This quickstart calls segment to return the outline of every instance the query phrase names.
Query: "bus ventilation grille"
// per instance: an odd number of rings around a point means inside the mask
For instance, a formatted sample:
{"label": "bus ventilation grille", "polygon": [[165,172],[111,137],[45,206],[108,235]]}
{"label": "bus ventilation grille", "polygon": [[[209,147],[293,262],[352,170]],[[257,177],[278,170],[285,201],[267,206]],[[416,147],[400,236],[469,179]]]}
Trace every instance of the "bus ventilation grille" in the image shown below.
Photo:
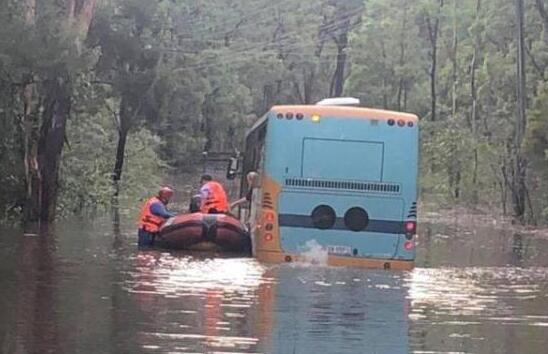
{"label": "bus ventilation grille", "polygon": [[267,192],[263,194],[263,196],[262,207],[268,209],[273,209],[273,205],[272,198],[270,193]]}
{"label": "bus ventilation grille", "polygon": [[407,217],[410,218],[416,218],[417,216],[417,207],[416,202],[413,202],[408,215]]}
{"label": "bus ventilation grille", "polygon": [[400,186],[397,184],[383,183],[361,182],[339,181],[305,179],[291,178],[285,180],[285,186],[298,187],[318,188],[327,189],[334,189],[355,190],[372,192],[393,193],[400,193]]}

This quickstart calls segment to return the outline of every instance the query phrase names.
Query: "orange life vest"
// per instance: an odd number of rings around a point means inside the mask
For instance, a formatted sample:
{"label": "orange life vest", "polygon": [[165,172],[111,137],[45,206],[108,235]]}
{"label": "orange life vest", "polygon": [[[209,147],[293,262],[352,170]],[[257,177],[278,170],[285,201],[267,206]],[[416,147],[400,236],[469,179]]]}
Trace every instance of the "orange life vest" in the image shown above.
{"label": "orange life vest", "polygon": [[205,184],[202,188],[208,189],[208,194],[204,200],[202,200],[201,209],[201,213],[209,213],[213,209],[220,213],[229,212],[229,205],[225,190],[220,183],[214,181],[210,181]]}
{"label": "orange life vest", "polygon": [[139,219],[139,228],[146,231],[151,233],[155,233],[159,231],[160,227],[166,220],[162,217],[152,214],[151,210],[151,205],[158,202],[161,203],[160,199],[157,197],[152,197],[145,203],[142,209]]}

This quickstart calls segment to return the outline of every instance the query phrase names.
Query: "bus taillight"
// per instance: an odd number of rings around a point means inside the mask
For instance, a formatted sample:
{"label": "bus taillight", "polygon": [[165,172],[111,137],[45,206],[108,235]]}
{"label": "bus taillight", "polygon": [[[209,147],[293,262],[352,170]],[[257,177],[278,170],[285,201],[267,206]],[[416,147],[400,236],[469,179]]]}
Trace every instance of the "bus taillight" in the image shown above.
{"label": "bus taillight", "polygon": [[266,233],[264,236],[265,241],[272,241],[273,239],[273,235],[270,233]]}
{"label": "bus taillight", "polygon": [[264,219],[268,222],[272,223],[274,220],[274,213],[272,212],[265,212],[264,215]]}
{"label": "bus taillight", "polygon": [[411,241],[405,241],[404,245],[404,249],[408,251],[410,251],[414,249],[414,243]]}
{"label": "bus taillight", "polygon": [[416,222],[414,221],[407,221],[406,223],[405,221],[404,227],[407,234],[414,234],[416,231]]}

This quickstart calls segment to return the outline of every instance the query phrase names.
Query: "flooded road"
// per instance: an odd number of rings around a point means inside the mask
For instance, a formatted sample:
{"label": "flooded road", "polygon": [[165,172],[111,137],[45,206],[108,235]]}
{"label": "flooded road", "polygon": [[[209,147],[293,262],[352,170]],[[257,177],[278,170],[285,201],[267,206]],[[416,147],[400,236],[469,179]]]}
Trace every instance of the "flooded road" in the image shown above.
{"label": "flooded road", "polygon": [[465,228],[449,224],[422,223],[417,267],[411,272],[334,268],[303,264],[274,266],[261,264],[250,258],[226,258],[153,250],[141,252],[136,250],[134,231],[131,224],[116,228],[107,219],[90,221],[74,219],[56,227],[49,237],[23,236],[18,229],[0,228],[0,352],[5,353],[407,353],[544,353],[548,344],[548,240],[525,234],[515,234],[490,223],[482,223]]}

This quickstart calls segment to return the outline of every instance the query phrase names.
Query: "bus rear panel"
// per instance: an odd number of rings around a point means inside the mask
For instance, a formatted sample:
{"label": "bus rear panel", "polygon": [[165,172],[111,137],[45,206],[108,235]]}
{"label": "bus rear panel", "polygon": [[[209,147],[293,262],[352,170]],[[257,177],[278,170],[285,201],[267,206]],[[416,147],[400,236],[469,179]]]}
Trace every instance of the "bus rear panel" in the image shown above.
{"label": "bus rear panel", "polygon": [[415,256],[416,211],[418,160],[418,119],[414,115],[402,113],[351,107],[289,106],[275,106],[256,127],[255,139],[247,142],[256,144],[254,156],[255,166],[248,165],[248,169],[259,169],[262,176],[262,185],[257,194],[256,210],[253,220],[254,253],[260,260],[279,262],[300,260],[313,247],[318,247],[328,254],[328,263],[334,265],[408,269],[413,267]]}

